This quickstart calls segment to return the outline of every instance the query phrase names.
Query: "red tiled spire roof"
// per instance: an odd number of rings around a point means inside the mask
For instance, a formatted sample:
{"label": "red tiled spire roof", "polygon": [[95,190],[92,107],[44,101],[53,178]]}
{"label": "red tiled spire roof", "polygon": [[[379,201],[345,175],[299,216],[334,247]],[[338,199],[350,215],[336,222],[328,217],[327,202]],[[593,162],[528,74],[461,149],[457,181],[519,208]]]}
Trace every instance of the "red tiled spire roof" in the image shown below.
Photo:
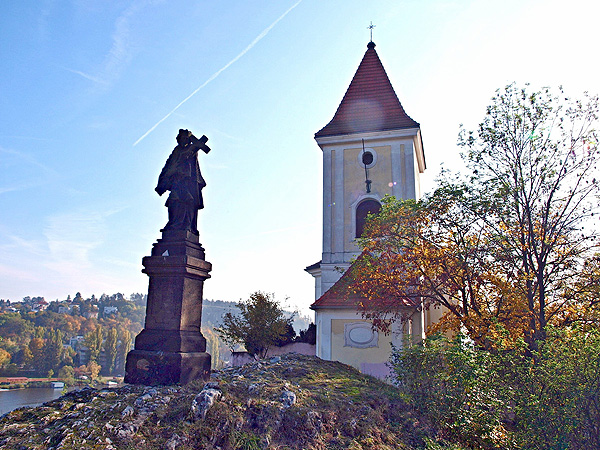
{"label": "red tiled spire roof", "polygon": [[369,42],[367,50],[333,118],[326,126],[316,133],[314,137],[332,136],[362,132],[381,131],[406,128],[418,128],[419,124],[406,114],[394,90],[374,47],[375,43]]}
{"label": "red tiled spire roof", "polygon": [[348,269],[335,284],[310,306],[312,310],[323,308],[358,308],[358,305],[364,298],[354,292],[351,288],[351,284],[352,280]]}
{"label": "red tiled spire roof", "polygon": [[[321,309],[359,309],[359,303],[369,303],[370,301],[356,292],[352,287],[353,279],[352,269],[356,266],[351,265],[336,283],[312,304],[310,308],[314,310]],[[394,299],[391,298],[383,300],[377,300],[376,303],[386,303],[392,301],[398,306],[411,307],[415,307],[419,305],[411,300],[404,298]],[[364,253],[358,256],[357,260],[363,258]]]}

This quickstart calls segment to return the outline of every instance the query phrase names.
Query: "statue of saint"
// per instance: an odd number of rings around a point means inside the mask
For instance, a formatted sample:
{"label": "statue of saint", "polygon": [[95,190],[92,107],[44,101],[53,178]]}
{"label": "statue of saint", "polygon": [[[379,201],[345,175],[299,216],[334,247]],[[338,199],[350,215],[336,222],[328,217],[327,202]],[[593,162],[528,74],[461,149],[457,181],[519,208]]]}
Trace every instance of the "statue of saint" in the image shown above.
{"label": "statue of saint", "polygon": [[168,222],[162,231],[173,230],[191,231],[198,235],[197,224],[197,218],[198,210],[204,207],[201,190],[205,187],[206,183],[201,174],[197,156],[198,149],[207,153],[211,150],[205,143],[209,140],[205,135],[198,139],[188,130],[180,129],[176,139],[178,144],[173,150],[160,174],[156,191],[161,196],[166,190],[170,191],[166,204],[168,211]]}

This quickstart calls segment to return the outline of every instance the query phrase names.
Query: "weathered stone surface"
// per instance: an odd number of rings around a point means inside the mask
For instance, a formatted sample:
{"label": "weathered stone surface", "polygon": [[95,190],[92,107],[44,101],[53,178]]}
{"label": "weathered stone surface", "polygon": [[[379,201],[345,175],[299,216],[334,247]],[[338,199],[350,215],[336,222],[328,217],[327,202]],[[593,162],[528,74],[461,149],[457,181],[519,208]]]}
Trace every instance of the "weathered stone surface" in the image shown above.
{"label": "weathered stone surface", "polygon": [[204,388],[193,400],[191,408],[192,414],[195,420],[204,420],[208,411],[213,404],[221,398],[222,394],[220,390],[212,388]]}
{"label": "weathered stone surface", "polygon": [[260,391],[260,385],[253,383],[248,386],[248,394],[252,396],[256,396],[259,395]]}
{"label": "weathered stone surface", "polygon": [[165,449],[168,450],[174,450],[178,449],[181,445],[187,443],[188,439],[184,437],[174,434],[165,444]]}
{"label": "weathered stone surface", "polygon": [[166,385],[179,383],[186,384],[195,379],[201,378],[205,379],[210,376],[211,358],[209,354],[204,352],[165,352],[155,351],[133,350],[128,355],[127,360],[126,371],[127,375],[125,381],[132,384],[159,385]]}
{"label": "weathered stone surface", "polygon": [[203,282],[210,277],[211,264],[204,260],[204,250],[199,243],[198,235],[190,231],[178,230],[163,231],[163,237],[153,246],[152,255],[143,259],[144,271],[150,276],[145,327],[135,340],[135,349],[128,354],[125,381],[132,384],[163,385],[180,383],[184,384],[198,378],[208,379],[210,375],[211,357],[206,352],[206,340],[200,331],[202,312]]}
{"label": "weathered stone surface", "polygon": [[296,402],[296,395],[293,391],[286,390],[281,394],[280,399],[281,403],[284,408],[288,408],[295,404]]}
{"label": "weathered stone surface", "polygon": [[[123,418],[128,417],[134,414],[135,411],[133,407],[132,406],[128,406],[122,411],[121,416]],[[109,425],[108,423],[107,425]]]}

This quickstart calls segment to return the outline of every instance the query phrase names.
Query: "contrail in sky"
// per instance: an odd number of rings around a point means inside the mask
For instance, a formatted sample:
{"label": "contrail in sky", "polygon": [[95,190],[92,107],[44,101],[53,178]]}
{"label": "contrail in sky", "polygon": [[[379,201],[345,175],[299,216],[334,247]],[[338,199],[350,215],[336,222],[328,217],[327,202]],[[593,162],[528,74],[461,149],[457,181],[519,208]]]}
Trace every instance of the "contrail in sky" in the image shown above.
{"label": "contrail in sky", "polygon": [[216,78],[224,71],[244,55],[250,50],[272,30],[275,26],[280,21],[290,12],[301,3],[302,0],[299,0],[293,5],[271,24],[266,28],[241,52],[237,56],[216,72],[208,79],[175,107],[165,116],[161,119],[153,126],[132,145],[135,146],[140,142],[148,135],[159,125],[168,118],[199,91]]}

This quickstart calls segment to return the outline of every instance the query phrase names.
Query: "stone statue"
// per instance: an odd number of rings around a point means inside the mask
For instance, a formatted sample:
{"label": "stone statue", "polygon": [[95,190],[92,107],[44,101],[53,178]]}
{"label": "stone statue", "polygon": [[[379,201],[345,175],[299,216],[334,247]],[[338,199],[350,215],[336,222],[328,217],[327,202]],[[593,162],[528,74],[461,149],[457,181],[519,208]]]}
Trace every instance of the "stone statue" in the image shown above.
{"label": "stone statue", "polygon": [[190,231],[197,235],[197,218],[198,210],[204,207],[201,190],[205,187],[206,183],[201,174],[197,156],[198,149],[207,153],[211,150],[205,143],[209,140],[205,135],[198,139],[188,130],[180,129],[176,139],[178,144],[173,150],[160,174],[156,191],[161,196],[166,190],[170,191],[166,204],[168,211],[168,222],[162,231],[175,230]]}

